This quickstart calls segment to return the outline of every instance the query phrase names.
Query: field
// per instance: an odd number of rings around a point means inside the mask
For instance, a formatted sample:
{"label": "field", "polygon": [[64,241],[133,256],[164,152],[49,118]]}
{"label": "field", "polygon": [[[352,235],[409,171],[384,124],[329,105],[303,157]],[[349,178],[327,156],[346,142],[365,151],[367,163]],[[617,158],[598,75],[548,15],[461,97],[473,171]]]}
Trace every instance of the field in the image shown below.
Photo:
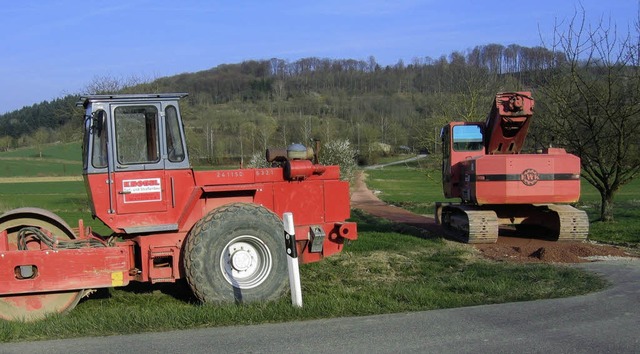
{"label": "field", "polygon": [[47,146],[41,157],[39,151],[33,148],[23,149],[18,149],[0,153],[0,178],[20,176],[79,176],[82,171],[82,167],[80,159],[81,153],[81,147],[79,143],[73,143],[69,144],[55,144]]}
{"label": "field", "polygon": [[[301,269],[304,303],[304,309],[293,308],[287,296],[278,301],[246,305],[204,306],[197,303],[184,283],[156,285],[133,284],[124,288],[101,289],[82,301],[76,308],[66,315],[57,315],[35,323],[13,323],[0,321],[0,342],[117,334],[228,325],[236,325],[423,310],[569,296],[586,293],[603,288],[606,284],[597,277],[574,268],[539,264],[505,264],[478,259],[467,246],[427,237],[418,228],[402,227],[354,210],[351,218],[358,222],[359,239],[345,247],[345,251],[318,263],[302,265]],[[33,174],[7,176],[0,182],[0,212],[23,206],[36,206],[56,212],[73,227],[80,218],[101,231],[108,232],[98,221],[91,220],[83,183],[76,179],[53,182],[25,182],[30,177],[45,176]],[[435,187],[439,180],[438,174],[412,165],[366,172],[383,197],[410,207],[416,206],[428,210],[433,200],[440,200],[440,190]],[[7,158],[29,161],[38,160],[31,152],[23,152],[24,156],[0,156],[2,167]],[[70,165],[80,167],[57,153],[47,152],[42,160],[55,159],[57,165],[68,160]],[[5,179],[19,177],[21,181]],[[631,203],[634,194],[630,192],[629,199]],[[423,188],[425,178],[429,183]]]}

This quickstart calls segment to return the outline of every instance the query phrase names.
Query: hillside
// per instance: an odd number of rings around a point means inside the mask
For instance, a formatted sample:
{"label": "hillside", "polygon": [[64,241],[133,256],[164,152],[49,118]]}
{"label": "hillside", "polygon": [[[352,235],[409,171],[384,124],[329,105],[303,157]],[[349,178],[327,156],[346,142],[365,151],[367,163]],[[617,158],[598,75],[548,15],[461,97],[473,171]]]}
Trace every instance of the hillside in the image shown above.
{"label": "hillside", "polygon": [[[186,92],[190,94],[183,106],[191,154],[208,162],[219,162],[262,151],[268,146],[281,146],[294,142],[309,142],[313,137],[325,141],[338,138],[351,140],[359,151],[362,159],[374,158],[381,143],[412,150],[432,150],[437,129],[446,121],[457,119],[483,119],[496,91],[536,87],[536,77],[557,62],[557,56],[543,48],[529,48],[512,45],[507,47],[492,44],[477,47],[465,53],[456,52],[438,59],[417,58],[410,63],[399,62],[394,66],[381,67],[372,56],[367,60],[306,58],[291,62],[279,59],[252,61],[218,66],[209,70],[160,78],[153,81],[131,85],[105,78],[105,82],[92,82],[93,93],[136,92]],[[74,106],[80,95],[71,95],[49,102],[44,102],[0,116],[0,150],[58,141],[67,142],[81,139],[82,111]]]}

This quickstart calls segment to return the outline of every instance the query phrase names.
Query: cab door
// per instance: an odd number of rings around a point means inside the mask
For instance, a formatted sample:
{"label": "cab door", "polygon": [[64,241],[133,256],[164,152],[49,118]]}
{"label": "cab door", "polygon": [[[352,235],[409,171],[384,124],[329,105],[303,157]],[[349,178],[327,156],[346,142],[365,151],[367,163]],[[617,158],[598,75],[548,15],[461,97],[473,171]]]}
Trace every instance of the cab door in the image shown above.
{"label": "cab door", "polygon": [[167,190],[163,159],[161,157],[161,137],[160,118],[161,107],[159,103],[148,102],[143,104],[111,104],[111,111],[114,127],[114,144],[113,187],[116,203],[116,214],[158,212],[167,211]]}

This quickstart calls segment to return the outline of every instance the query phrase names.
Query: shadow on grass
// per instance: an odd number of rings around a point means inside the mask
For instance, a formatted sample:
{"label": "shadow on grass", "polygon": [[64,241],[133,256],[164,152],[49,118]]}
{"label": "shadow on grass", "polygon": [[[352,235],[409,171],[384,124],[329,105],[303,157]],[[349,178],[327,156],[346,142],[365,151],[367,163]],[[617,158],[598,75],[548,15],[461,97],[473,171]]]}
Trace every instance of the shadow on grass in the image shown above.
{"label": "shadow on grass", "polygon": [[[351,249],[357,251],[371,251],[371,249],[389,250],[397,247],[401,248],[410,247],[414,243],[407,240],[402,240],[402,236],[410,236],[419,243],[418,239],[427,240],[438,242],[442,240],[441,236],[427,230],[417,227],[405,224],[396,223],[370,215],[360,210],[352,210],[352,220],[358,222],[358,231],[364,234],[368,233],[383,234],[398,234],[395,236],[384,236],[374,237],[378,240],[368,240],[359,246],[357,241],[352,245],[357,247]],[[195,296],[185,279],[180,279],[173,283],[159,283],[155,284],[138,282],[132,282],[127,286],[115,288],[118,290],[130,294],[152,294],[157,293],[169,296],[181,302],[189,304],[200,304],[200,302]],[[95,290],[88,298],[84,298],[83,301],[100,299],[105,300],[113,298],[113,289],[109,288],[104,288]],[[366,244],[371,244],[370,247],[360,247]],[[381,238],[385,238],[384,242]]]}
{"label": "shadow on grass", "polygon": [[[173,283],[157,283],[157,284],[137,282],[132,282],[126,286],[117,288],[117,290],[132,294],[147,294],[160,293],[171,297],[179,301],[189,304],[200,304],[200,301],[196,298],[185,279],[180,279]],[[84,297],[83,301],[99,299],[109,299],[113,297],[111,288],[101,288],[103,289],[98,289],[88,297]]]}

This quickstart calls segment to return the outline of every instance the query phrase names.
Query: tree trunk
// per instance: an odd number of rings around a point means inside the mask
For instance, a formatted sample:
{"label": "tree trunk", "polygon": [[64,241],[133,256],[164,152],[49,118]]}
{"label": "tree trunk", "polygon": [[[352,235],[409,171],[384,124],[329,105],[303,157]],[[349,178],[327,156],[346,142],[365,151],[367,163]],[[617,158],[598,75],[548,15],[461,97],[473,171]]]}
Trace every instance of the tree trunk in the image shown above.
{"label": "tree trunk", "polygon": [[601,200],[600,217],[600,221],[607,222],[611,222],[614,220],[613,211],[613,191],[607,190],[601,192]]}

